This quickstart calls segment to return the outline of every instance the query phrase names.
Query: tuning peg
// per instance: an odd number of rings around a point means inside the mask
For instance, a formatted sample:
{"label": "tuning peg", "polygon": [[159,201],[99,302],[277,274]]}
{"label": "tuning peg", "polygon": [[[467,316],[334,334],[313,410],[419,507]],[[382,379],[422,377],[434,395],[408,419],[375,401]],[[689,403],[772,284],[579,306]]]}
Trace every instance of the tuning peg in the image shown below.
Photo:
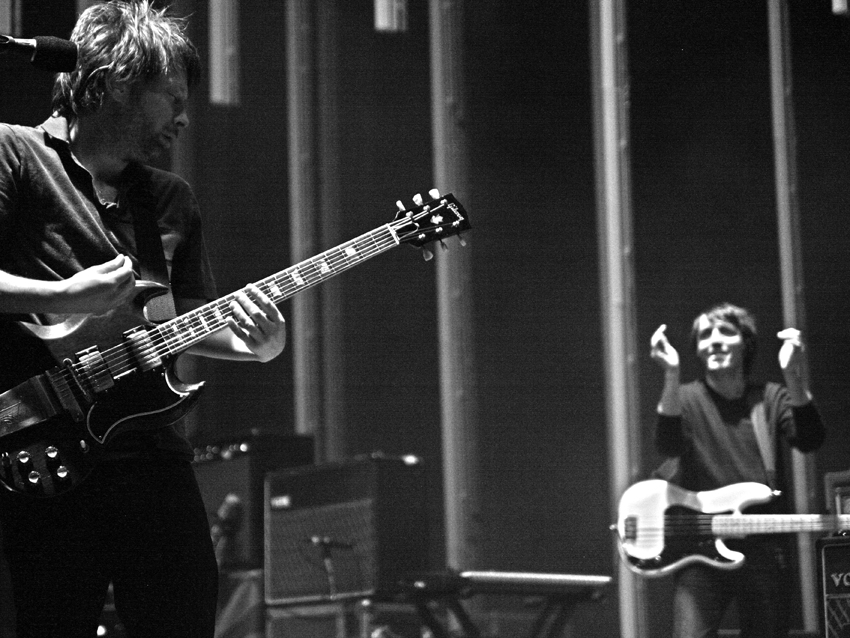
{"label": "tuning peg", "polygon": [[397,200],[396,205],[400,213],[401,212],[405,212],[405,207],[401,200]]}
{"label": "tuning peg", "polygon": [[422,205],[424,200],[423,201],[422,195],[418,193],[412,197],[413,201],[417,206],[421,206]]}
{"label": "tuning peg", "polygon": [[429,196],[432,200],[436,200],[440,197],[440,193],[439,189],[434,188],[434,189],[429,190]]}
{"label": "tuning peg", "polygon": [[463,247],[465,247],[467,246],[467,242],[466,241],[463,237],[462,235],[458,234],[458,240],[459,244]]}
{"label": "tuning peg", "polygon": [[449,248],[448,247],[441,238],[439,241],[439,243],[441,247],[444,251],[448,251]]}
{"label": "tuning peg", "polygon": [[421,248],[423,256],[423,260],[427,262],[432,260],[434,256],[433,252],[425,248]]}

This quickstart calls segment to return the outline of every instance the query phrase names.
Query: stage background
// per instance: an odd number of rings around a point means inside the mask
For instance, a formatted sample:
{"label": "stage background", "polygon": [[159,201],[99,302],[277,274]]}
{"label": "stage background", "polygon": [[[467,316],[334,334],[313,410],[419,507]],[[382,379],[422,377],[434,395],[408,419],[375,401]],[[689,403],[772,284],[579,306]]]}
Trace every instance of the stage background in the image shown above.
{"label": "stage background", "polygon": [[[585,2],[491,0],[467,3],[466,61],[471,192],[455,194],[470,207],[476,342],[485,485],[484,568],[602,574],[615,573],[608,486],[592,135],[588,9]],[[749,307],[759,318],[763,345],[754,373],[764,379],[779,380],[775,334],[782,326],[774,195],[765,3],[724,0],[630,2],[628,24],[638,326],[642,355],[638,365],[646,473],[658,463],[649,438],[662,375],[648,358],[648,338],[661,322],[684,355],[690,320],[708,305],[725,300]],[[816,456],[817,475],[850,467],[850,437],[844,436],[849,401],[848,194],[850,190],[850,22],[832,14],[828,0],[790,1],[807,329],[814,392],[829,427],[829,441]],[[240,107],[210,106],[203,85],[193,105],[193,183],[205,214],[208,243],[222,294],[289,266],[284,2],[244,0],[240,5],[242,96]],[[347,439],[353,454],[377,451],[421,454],[428,468],[433,563],[443,561],[440,427],[434,266],[403,246],[342,275]],[[341,71],[340,173],[332,176],[345,196],[340,235],[351,238],[390,220],[395,201],[431,187],[430,114],[427,10],[423,0],[409,0],[409,32],[383,35],[373,30],[371,0],[340,1]],[[292,432],[292,352],[265,366],[204,362],[197,371],[209,384],[199,415],[198,443],[238,436],[254,426]],[[0,57],[0,121],[37,124],[49,114],[50,78],[19,61]],[[67,36],[74,19],[73,1],[24,4],[28,35]],[[578,610],[575,635],[609,637],[618,631],[616,591],[607,600]],[[207,60],[206,2],[192,2],[192,34]],[[653,634],[665,636],[669,621],[663,602],[652,610]],[[685,355],[685,377],[697,374],[692,359]],[[652,595],[667,595],[661,584]]]}

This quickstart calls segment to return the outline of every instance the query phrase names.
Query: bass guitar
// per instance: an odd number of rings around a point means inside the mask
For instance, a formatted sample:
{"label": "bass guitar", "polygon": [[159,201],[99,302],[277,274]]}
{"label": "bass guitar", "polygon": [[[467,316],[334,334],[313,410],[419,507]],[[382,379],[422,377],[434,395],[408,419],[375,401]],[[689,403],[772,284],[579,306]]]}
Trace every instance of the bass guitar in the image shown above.
{"label": "bass guitar", "polygon": [[[21,340],[32,340],[33,355],[20,363],[25,374],[9,379],[8,368],[0,378],[0,482],[11,491],[48,498],[68,490],[85,479],[111,441],[122,432],[159,428],[173,424],[194,406],[204,383],[184,384],[173,371],[177,356],[218,330],[226,328],[234,293],[163,323],[155,324],[145,316],[145,303],[168,289],[158,283],[139,281],[137,294],[131,302],[101,315],[64,315],[45,326],[16,321]],[[451,194],[442,196],[435,189],[426,203],[417,195],[414,208],[405,208],[401,201],[394,221],[255,283],[276,304],[405,242],[418,247],[459,234],[471,227],[464,207]]]}
{"label": "bass guitar", "polygon": [[743,482],[708,491],[693,492],[661,480],[654,479],[636,483],[625,491],[619,502],[618,521],[612,528],[617,532],[619,552],[624,563],[634,572],[647,577],[667,575],[689,564],[699,563],[720,569],[730,570],[740,567],[745,559],[744,554],[727,548],[723,539],[744,537],[749,535],[806,532],[833,532],[850,528],[850,515],[784,514],[743,514],[742,510],[750,506],[768,502],[777,495],[769,486],[753,482]]}

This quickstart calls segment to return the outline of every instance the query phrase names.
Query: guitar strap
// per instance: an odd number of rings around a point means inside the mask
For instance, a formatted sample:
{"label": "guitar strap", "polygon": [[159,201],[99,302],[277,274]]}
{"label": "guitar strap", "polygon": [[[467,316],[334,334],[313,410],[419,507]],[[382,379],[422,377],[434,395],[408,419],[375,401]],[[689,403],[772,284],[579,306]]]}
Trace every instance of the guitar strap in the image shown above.
{"label": "guitar strap", "polygon": [[132,165],[129,169],[134,183],[128,190],[127,204],[133,220],[136,245],[142,278],[162,284],[168,288],[166,293],[149,298],[144,306],[147,319],[155,323],[161,323],[177,317],[160,234],[155,213],[156,209],[156,200],[151,189],[148,177],[144,175],[140,166]]}
{"label": "guitar strap", "polygon": [[771,487],[775,487],[776,467],[776,451],[774,443],[774,436],[770,431],[766,416],[764,397],[763,394],[755,401],[750,414],[755,434],[768,479],[768,483]]}

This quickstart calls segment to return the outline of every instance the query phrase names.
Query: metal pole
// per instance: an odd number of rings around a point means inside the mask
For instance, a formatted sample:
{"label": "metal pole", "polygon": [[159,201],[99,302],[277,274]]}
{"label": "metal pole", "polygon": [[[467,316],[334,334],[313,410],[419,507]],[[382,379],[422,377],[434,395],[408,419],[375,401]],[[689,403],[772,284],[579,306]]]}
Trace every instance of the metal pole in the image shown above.
{"label": "metal pole", "polygon": [[[622,492],[633,482],[639,469],[640,451],[639,404],[635,369],[637,361],[630,168],[628,119],[629,93],[626,37],[625,0],[590,0],[593,77],[593,101],[600,271],[601,275],[602,327],[605,363],[607,424],[610,474],[611,520],[616,520],[616,505]],[[614,556],[619,568],[618,586],[619,590],[620,633],[623,638],[645,636],[648,624],[645,612],[645,585]]]}
{"label": "metal pole", "polygon": [[[767,0],[768,16],[770,69],[778,234],[784,325],[796,327],[806,334],[806,322],[803,292],[803,277],[796,162],[796,146],[792,97],[792,78],[790,33],[787,0]],[[804,629],[808,632],[818,631],[815,549],[812,536],[808,534],[797,534],[802,609]],[[816,501],[814,471],[812,459],[794,449],[792,459],[795,510],[801,513],[811,512]],[[802,372],[808,379],[808,368]]]}
{"label": "metal pole", "polygon": [[[322,250],[339,245],[349,237],[342,237],[340,219],[342,215],[339,181],[336,177],[340,173],[338,80],[339,74],[339,21],[337,0],[319,0],[317,32],[318,48],[318,89],[317,108],[319,120],[318,140],[320,173],[324,178],[320,180],[319,191]],[[341,279],[334,277],[322,285],[320,295],[322,322],[322,359],[323,403],[324,461],[343,461],[349,454],[345,415],[345,393],[346,389],[343,302],[343,285]]]}
{"label": "metal pole", "polygon": [[[291,252],[293,262],[297,263],[317,254],[317,227],[318,193],[315,91],[316,65],[314,53],[315,35],[313,4],[312,0],[288,0],[286,17],[287,25],[287,91],[289,111],[290,207]],[[325,444],[322,428],[322,407],[319,293],[312,287],[293,298],[290,338],[294,362],[295,433],[313,435],[316,439],[316,460],[325,460]]]}
{"label": "metal pole", "polygon": [[[449,251],[437,250],[437,283],[445,506],[447,563],[457,569],[472,569],[480,563],[481,517],[479,432],[474,348],[475,344],[472,315],[471,239],[466,247],[453,245]],[[463,65],[463,2],[459,0],[430,0],[432,112],[435,186],[442,192],[453,192],[470,209],[468,181]]]}

